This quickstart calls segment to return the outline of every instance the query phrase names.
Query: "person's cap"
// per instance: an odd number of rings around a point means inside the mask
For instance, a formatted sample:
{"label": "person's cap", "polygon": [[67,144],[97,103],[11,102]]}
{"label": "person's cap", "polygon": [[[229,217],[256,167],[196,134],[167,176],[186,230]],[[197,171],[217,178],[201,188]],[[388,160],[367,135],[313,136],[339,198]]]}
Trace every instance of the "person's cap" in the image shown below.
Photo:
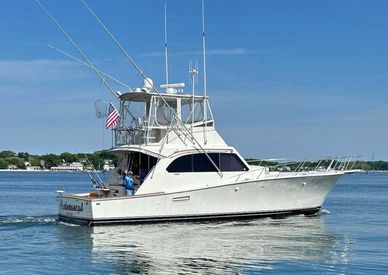
{"label": "person's cap", "polygon": [[128,171],[127,174],[129,175],[133,175],[133,172],[132,171]]}

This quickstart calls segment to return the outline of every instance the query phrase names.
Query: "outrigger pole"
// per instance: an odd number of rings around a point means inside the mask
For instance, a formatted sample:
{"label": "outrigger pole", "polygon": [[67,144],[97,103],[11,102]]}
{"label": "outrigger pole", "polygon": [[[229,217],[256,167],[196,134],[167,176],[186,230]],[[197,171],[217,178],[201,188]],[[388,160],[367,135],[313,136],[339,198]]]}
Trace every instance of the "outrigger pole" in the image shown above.
{"label": "outrigger pole", "polygon": [[99,77],[104,85],[108,88],[111,93],[118,99],[118,96],[111,86],[107,83],[105,79],[102,75],[96,68],[93,63],[92,63],[78,46],[57,21],[56,20],[47,9],[43,6],[39,0],[34,0],[51,19],[72,44],[75,48],[82,56],[85,60],[88,65],[92,68]]}
{"label": "outrigger pole", "polygon": [[164,10],[165,14],[164,12],[165,20],[164,19],[165,27],[165,44],[164,42],[165,50],[165,62],[166,80],[166,84],[170,83],[169,82],[168,69],[168,55],[167,34],[167,6],[165,2],[164,7],[165,8]]}
{"label": "outrigger pole", "polygon": [[[90,68],[92,68],[88,63],[81,60],[62,50],[50,44],[47,46],[55,50],[72,59]],[[95,67],[95,69],[101,73],[103,75],[124,86],[125,87],[130,91],[133,92],[133,90],[128,85],[114,77]]]}
{"label": "outrigger pole", "polygon": [[[144,73],[123,47],[93,11],[86,3],[84,0],[80,0],[98,22],[100,25],[116,44],[121,50],[133,66],[137,69],[139,73],[144,79],[152,88],[162,100],[164,104],[168,107],[173,114],[176,119],[181,125],[188,135],[190,135],[194,142],[206,156],[211,163],[217,171],[221,178],[223,175],[218,167],[210,157],[198,141],[191,132],[184,124],[175,111],[171,107],[165,99],[154,85]],[[179,129],[179,130],[184,134],[186,133]]]}
{"label": "outrigger pole", "polygon": [[[88,58],[73,40],[51,14],[41,3],[39,0],[35,0],[35,1],[41,8],[50,18],[67,38],[84,59],[90,68],[92,68],[94,72],[98,75],[102,82],[108,89],[112,94],[114,97],[120,101],[119,97],[117,94],[105,79],[100,72]],[[126,110],[132,118],[134,120],[136,119],[128,109],[123,105],[122,105]]]}
{"label": "outrigger pole", "polygon": [[204,4],[204,0],[202,0],[202,36],[203,56],[203,73],[204,93],[204,119],[205,123],[204,130],[204,142],[206,145],[207,141],[207,106],[207,89],[206,60],[206,55],[205,26],[205,21]]}

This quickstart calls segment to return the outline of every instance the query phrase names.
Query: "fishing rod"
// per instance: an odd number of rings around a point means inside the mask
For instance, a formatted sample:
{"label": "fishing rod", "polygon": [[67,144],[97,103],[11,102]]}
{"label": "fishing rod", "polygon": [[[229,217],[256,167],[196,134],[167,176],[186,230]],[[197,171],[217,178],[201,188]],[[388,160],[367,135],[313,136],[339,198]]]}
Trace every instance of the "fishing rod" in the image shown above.
{"label": "fishing rod", "polygon": [[101,178],[98,174],[94,166],[86,155],[87,154],[83,154],[85,158],[89,164],[92,168],[95,175],[97,176],[98,180],[99,181],[94,180],[88,172],[87,170],[87,173],[92,182],[93,183],[97,182],[99,187],[101,188],[99,189],[104,188],[106,188],[105,184],[104,184],[102,179]]}
{"label": "fishing rod", "polygon": [[85,171],[89,178],[92,183],[93,187],[96,189],[100,189],[105,188],[101,186],[100,183],[93,178],[88,171]]}
{"label": "fishing rod", "polygon": [[[79,59],[64,51],[50,44],[48,44],[48,48],[49,47],[76,61],[90,68],[92,68],[89,64]],[[114,77],[95,67],[95,69],[101,73],[103,75],[124,86],[125,87],[130,91],[133,92],[133,90],[128,85]]]}
{"label": "fishing rod", "polygon": [[[98,174],[94,166],[90,161],[88,157],[87,157],[85,153],[82,154],[88,163],[92,168],[95,175],[97,176],[98,180],[95,179],[88,170],[83,170],[83,172],[85,172],[89,178],[92,184],[95,189],[106,189],[106,187],[103,182],[101,178]],[[80,163],[82,162],[78,155],[77,158]]]}
{"label": "fishing rod", "polygon": [[[98,22],[100,25],[115,43],[121,50],[130,62],[144,79],[152,88],[162,100],[164,104],[168,107],[176,119],[180,124],[186,132],[186,133],[179,128],[177,129],[183,133],[181,134],[188,134],[194,142],[206,156],[211,163],[217,171],[217,172],[222,178],[222,173],[217,166],[204,149],[188,128],[184,124],[175,111],[168,103],[158,90],[154,85],[144,73],[143,71],[137,64],[120,43],[104,24],[94,12],[87,4],[84,0],[80,0],[82,3],[89,11]],[[207,124],[207,121],[204,122]]]}

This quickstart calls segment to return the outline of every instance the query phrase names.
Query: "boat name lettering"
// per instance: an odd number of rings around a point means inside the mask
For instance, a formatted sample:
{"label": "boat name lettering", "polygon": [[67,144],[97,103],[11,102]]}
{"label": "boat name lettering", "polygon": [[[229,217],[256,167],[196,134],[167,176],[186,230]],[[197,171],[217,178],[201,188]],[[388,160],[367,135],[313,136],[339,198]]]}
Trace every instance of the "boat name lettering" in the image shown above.
{"label": "boat name lettering", "polygon": [[64,210],[70,211],[83,212],[83,203],[80,204],[82,205],[69,204],[66,202],[63,203],[62,199],[60,202],[60,207]]}

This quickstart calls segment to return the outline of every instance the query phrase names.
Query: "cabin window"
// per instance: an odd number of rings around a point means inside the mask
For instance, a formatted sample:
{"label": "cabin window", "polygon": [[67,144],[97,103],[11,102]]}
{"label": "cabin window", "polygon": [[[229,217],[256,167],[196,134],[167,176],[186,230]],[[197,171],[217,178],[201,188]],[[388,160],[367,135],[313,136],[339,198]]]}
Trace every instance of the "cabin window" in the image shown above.
{"label": "cabin window", "polygon": [[246,166],[236,154],[231,154],[221,153],[220,156],[220,170],[223,171],[245,171],[249,170]]}
{"label": "cabin window", "polygon": [[[180,157],[175,160],[167,167],[167,171],[171,173],[194,172],[216,172],[217,170],[210,161],[205,154],[194,154]],[[246,171],[250,170],[246,166],[236,154],[222,153],[207,153],[217,167],[222,171]]]}
{"label": "cabin window", "polygon": [[194,104],[194,113],[193,110],[193,104],[192,99],[182,99],[181,102],[181,118],[184,124],[190,124],[193,122],[195,123],[203,121],[204,118],[203,101],[202,99],[195,99]]}
{"label": "cabin window", "polygon": [[147,174],[156,164],[157,162],[157,158],[143,153],[135,152],[130,152],[127,157],[127,167],[125,167],[126,170],[131,171],[132,171],[134,175],[140,175],[142,170]]}
{"label": "cabin window", "polygon": [[177,108],[177,104],[176,99],[165,99],[167,103],[167,104],[162,100],[157,101],[156,106],[156,121],[159,126],[166,126],[170,124],[174,117],[174,111],[176,114]]}
{"label": "cabin window", "polygon": [[[217,171],[213,164],[211,162],[205,154],[197,154],[193,155],[193,172],[213,172]],[[218,166],[217,162],[214,163]]]}
{"label": "cabin window", "polygon": [[192,172],[192,155],[185,155],[187,156],[183,156],[175,160],[168,166],[167,171],[170,172]]}

